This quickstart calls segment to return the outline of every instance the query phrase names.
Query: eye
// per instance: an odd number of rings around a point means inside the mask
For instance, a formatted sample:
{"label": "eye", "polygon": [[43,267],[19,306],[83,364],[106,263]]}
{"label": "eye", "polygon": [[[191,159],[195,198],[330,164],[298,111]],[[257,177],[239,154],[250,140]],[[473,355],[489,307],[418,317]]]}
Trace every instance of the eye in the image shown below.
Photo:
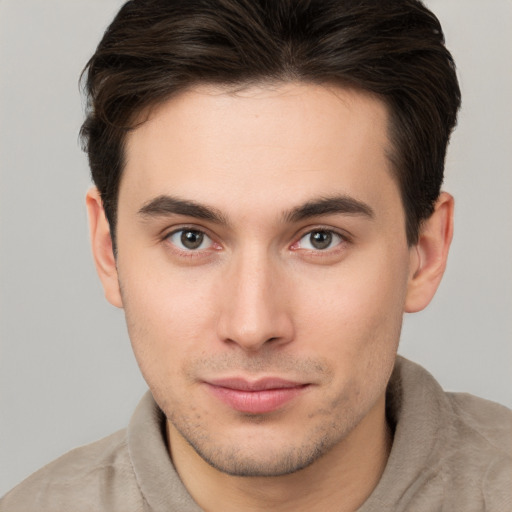
{"label": "eye", "polygon": [[296,245],[296,248],[311,250],[322,251],[333,248],[343,242],[344,240],[342,236],[332,231],[320,229],[308,232],[300,239]]}
{"label": "eye", "polygon": [[180,249],[184,251],[194,251],[207,249],[213,246],[213,242],[206,234],[201,231],[193,229],[181,229],[176,231],[175,231],[168,235],[167,240]]}

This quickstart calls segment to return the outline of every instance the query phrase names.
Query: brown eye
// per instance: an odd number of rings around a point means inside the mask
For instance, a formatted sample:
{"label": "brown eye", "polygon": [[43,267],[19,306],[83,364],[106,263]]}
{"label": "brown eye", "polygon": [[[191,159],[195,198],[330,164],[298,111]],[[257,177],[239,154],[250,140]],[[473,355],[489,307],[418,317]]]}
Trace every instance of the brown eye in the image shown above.
{"label": "brown eye", "polygon": [[212,240],[204,233],[200,231],[192,229],[182,229],[169,234],[168,240],[182,250],[191,251],[206,249],[212,245]]}
{"label": "brown eye", "polygon": [[203,242],[204,236],[203,234],[197,231],[183,231],[181,235],[181,242],[183,246],[191,250],[199,248]]}
{"label": "brown eye", "polygon": [[310,233],[310,242],[313,247],[317,249],[322,250],[328,248],[332,242],[333,237],[331,232],[324,231],[318,231]]}
{"label": "brown eye", "polygon": [[302,249],[323,251],[331,248],[341,243],[343,240],[342,236],[332,231],[319,229],[307,233],[299,240],[299,247]]}

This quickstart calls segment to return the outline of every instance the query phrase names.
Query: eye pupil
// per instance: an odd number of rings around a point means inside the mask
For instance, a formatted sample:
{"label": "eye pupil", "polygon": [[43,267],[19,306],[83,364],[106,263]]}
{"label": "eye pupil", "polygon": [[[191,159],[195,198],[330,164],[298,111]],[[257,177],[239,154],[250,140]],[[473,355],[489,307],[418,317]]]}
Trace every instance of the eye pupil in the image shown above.
{"label": "eye pupil", "polygon": [[187,231],[183,231],[181,235],[181,244],[188,249],[196,249],[200,247],[203,241],[204,237],[203,233],[197,231],[189,230]]}
{"label": "eye pupil", "polygon": [[324,249],[329,247],[332,242],[332,233],[325,231],[318,231],[311,233],[310,238],[311,245],[317,249]]}

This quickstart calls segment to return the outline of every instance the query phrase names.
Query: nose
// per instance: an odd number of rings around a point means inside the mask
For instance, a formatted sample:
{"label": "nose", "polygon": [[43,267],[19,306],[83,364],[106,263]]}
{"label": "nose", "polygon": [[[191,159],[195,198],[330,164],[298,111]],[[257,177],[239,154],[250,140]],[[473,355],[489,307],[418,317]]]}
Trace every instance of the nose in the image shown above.
{"label": "nose", "polygon": [[230,263],[230,267],[222,277],[221,293],[222,297],[220,301],[221,307],[218,329],[219,338],[226,343],[235,344],[247,352],[256,352],[264,346],[279,346],[290,342],[294,337],[294,328],[291,312],[291,303],[285,277],[280,269],[279,262],[273,261],[270,255],[247,251],[246,254],[240,256]]}

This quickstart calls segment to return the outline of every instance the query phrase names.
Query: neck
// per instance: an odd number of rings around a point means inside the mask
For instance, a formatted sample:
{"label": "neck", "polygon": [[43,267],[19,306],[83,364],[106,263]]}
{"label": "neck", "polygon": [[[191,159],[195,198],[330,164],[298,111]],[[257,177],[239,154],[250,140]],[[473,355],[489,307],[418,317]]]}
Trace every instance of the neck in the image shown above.
{"label": "neck", "polygon": [[369,496],[377,484],[384,470],[391,447],[392,435],[385,418],[385,403],[383,395],[375,406],[347,437],[327,453],[308,467],[292,474],[276,477],[236,477],[219,472],[205,462],[168,422],[167,434],[173,462],[185,486],[198,505],[207,512],[256,512],[270,510],[277,512],[293,511],[324,512],[330,511],[345,512],[357,510]]}

